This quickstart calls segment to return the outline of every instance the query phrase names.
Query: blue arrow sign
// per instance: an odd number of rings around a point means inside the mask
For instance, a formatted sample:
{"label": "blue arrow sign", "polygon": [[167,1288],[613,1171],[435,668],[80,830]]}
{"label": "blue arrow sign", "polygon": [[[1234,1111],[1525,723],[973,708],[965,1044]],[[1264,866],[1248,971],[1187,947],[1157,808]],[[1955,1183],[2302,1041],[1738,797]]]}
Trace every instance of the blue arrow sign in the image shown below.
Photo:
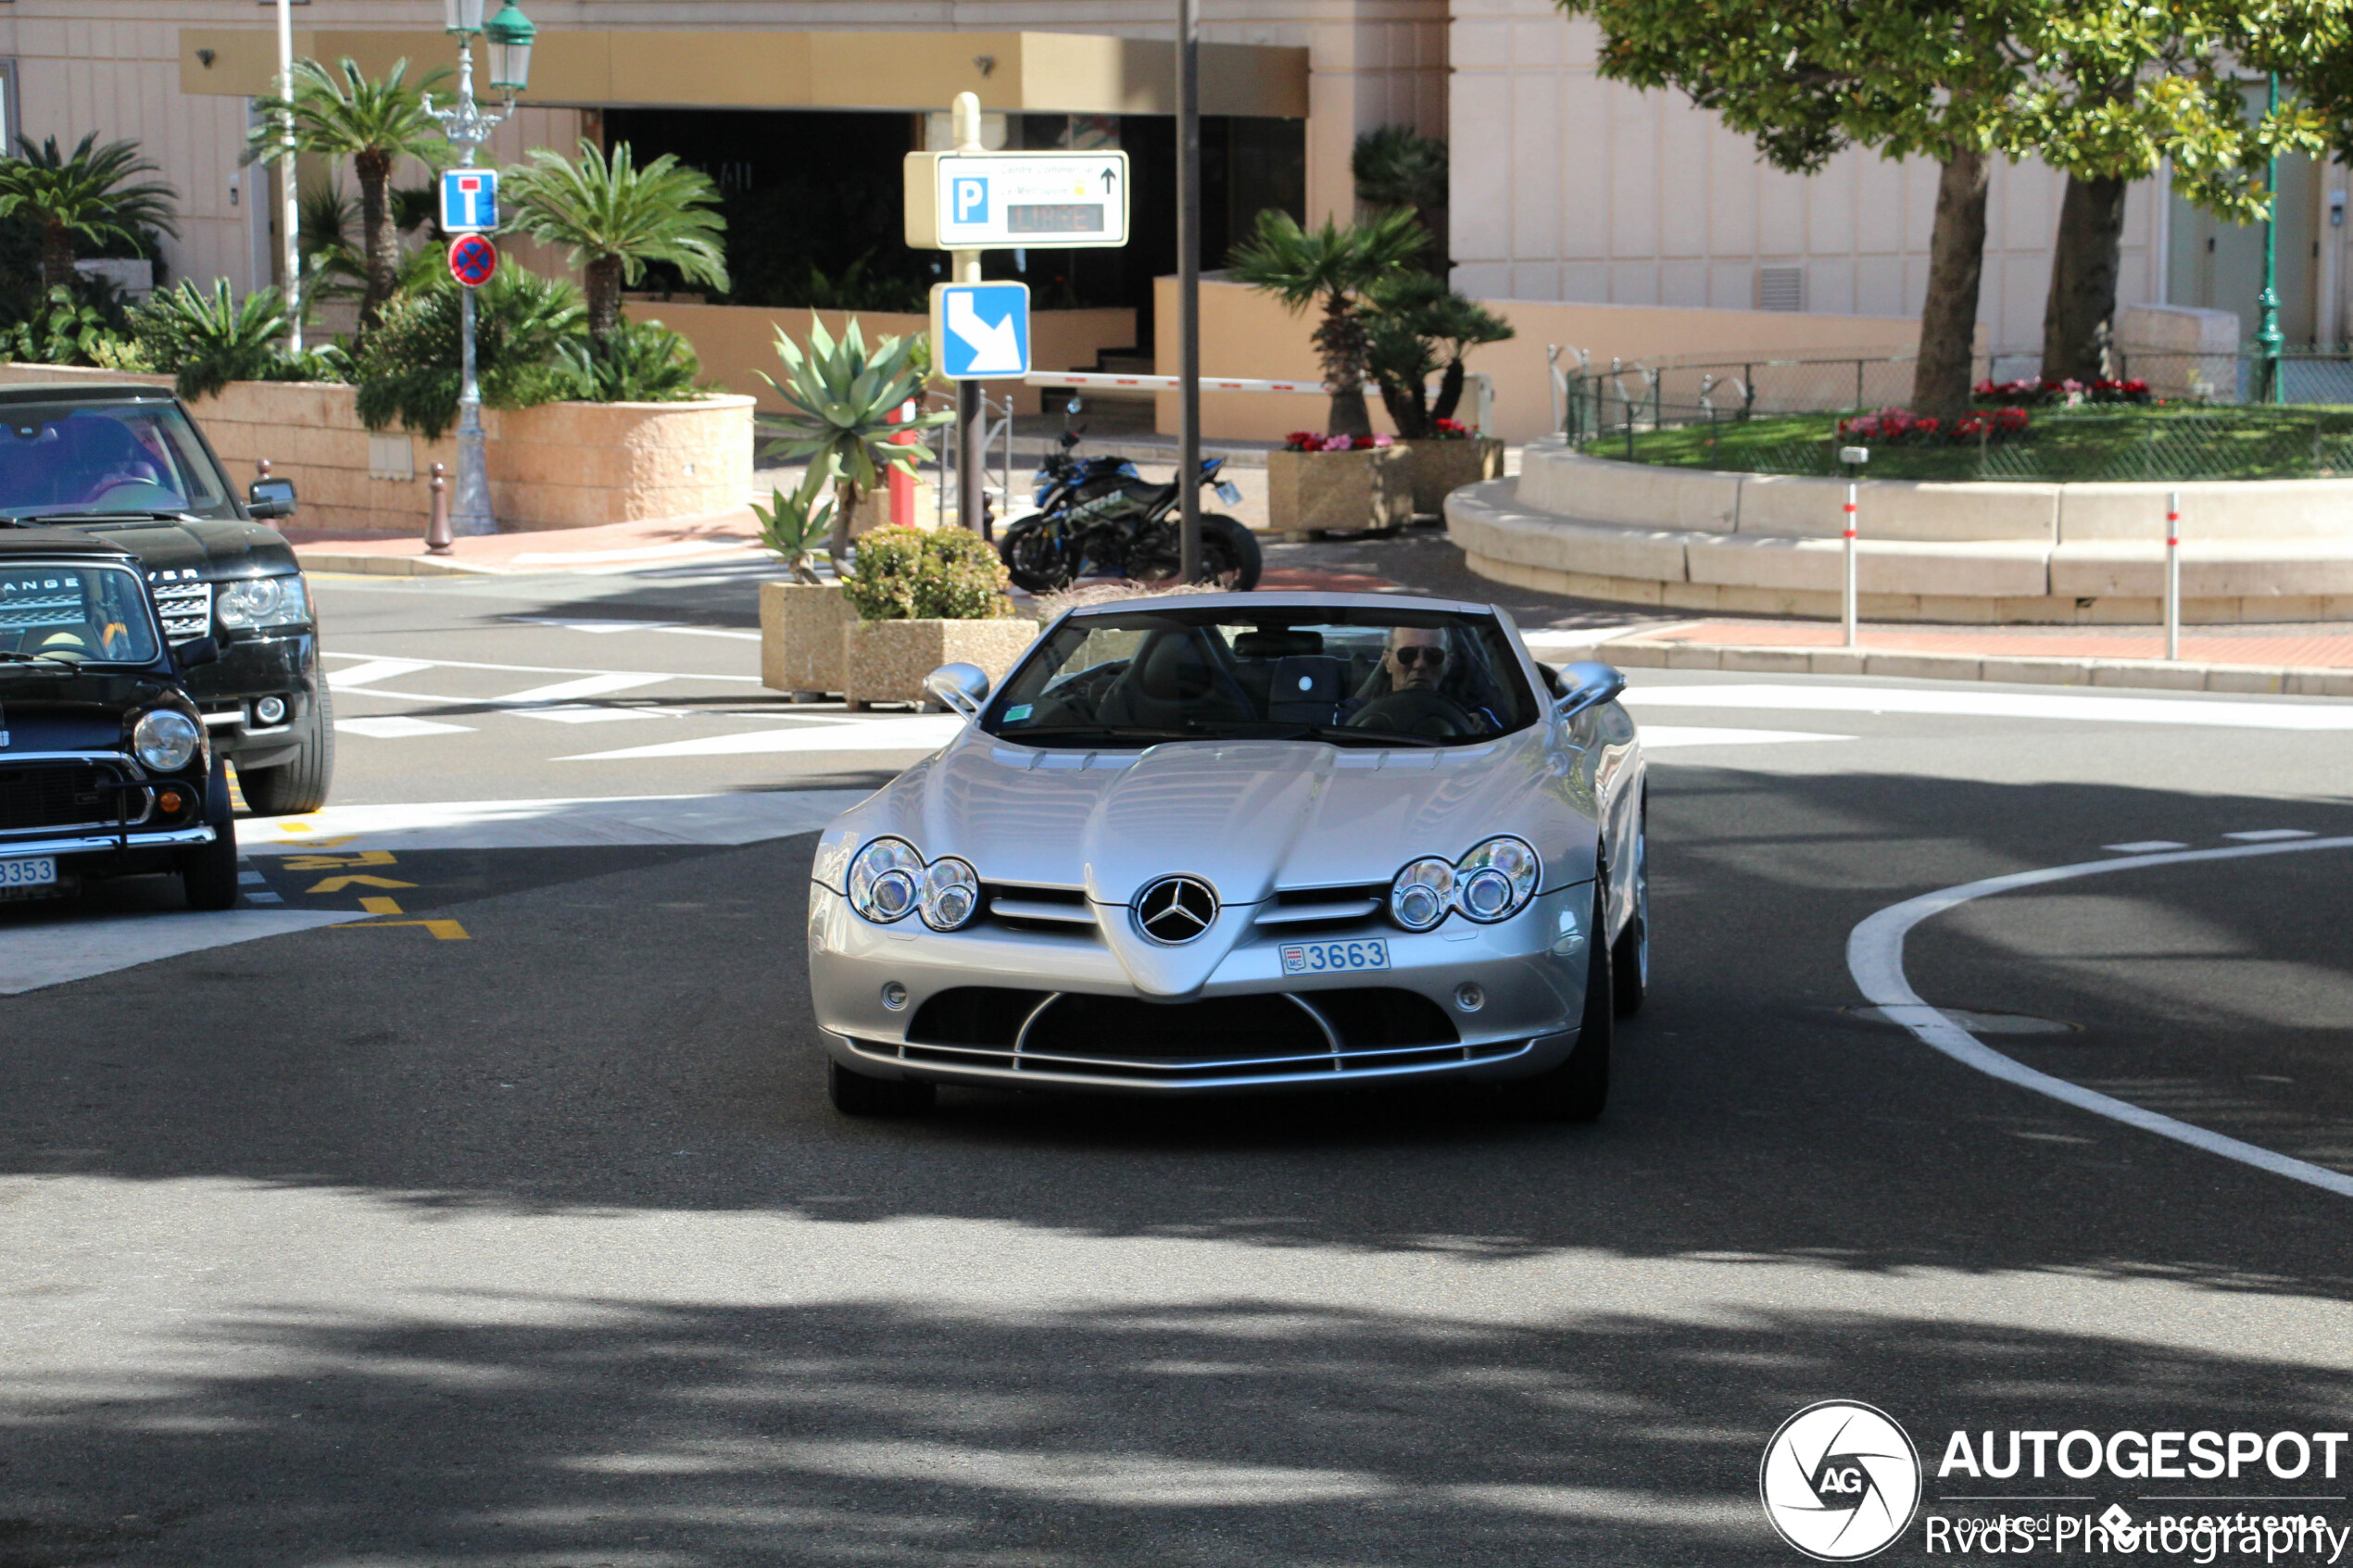
{"label": "blue arrow sign", "polygon": [[440,187],[440,226],[450,234],[487,232],[497,228],[497,171],[492,169],[460,168],[443,171]]}
{"label": "blue arrow sign", "polygon": [[932,292],[932,326],[939,372],[949,380],[1011,379],[1029,373],[1031,360],[1028,286],[1018,282],[936,283]]}

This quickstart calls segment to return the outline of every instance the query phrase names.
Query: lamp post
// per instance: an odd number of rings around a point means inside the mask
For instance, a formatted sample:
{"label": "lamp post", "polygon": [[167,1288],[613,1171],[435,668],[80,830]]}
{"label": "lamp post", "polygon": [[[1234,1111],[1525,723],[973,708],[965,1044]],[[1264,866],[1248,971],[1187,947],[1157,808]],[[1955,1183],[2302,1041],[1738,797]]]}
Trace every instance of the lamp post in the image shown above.
{"label": "lamp post", "polygon": [[[478,148],[513,111],[515,95],[526,86],[535,29],[512,0],[484,25],[484,0],[444,0],[446,30],[459,41],[460,55],[458,99],[451,109],[434,109],[429,93],[424,99],[425,111],[440,123],[445,137],[459,151],[459,167],[472,167]],[[460,285],[461,373],[458,431],[458,474],[451,528],[458,534],[477,535],[497,532],[489,497],[475,348],[475,290]],[[472,37],[478,32],[486,37],[492,85],[504,94],[504,108],[487,113],[477,105],[472,89]]]}
{"label": "lamp post", "polygon": [[303,350],[302,300],[303,293],[300,268],[298,182],[293,103],[294,90],[290,0],[279,0],[276,12],[278,69],[277,90],[281,101],[288,105],[282,121],[284,159],[281,170],[280,192],[281,263],[284,280],[283,295],[288,320],[286,353],[298,356]]}
{"label": "lamp post", "polygon": [[[2275,404],[2283,401],[2280,358],[2283,340],[2278,320],[2279,300],[2276,290],[2276,257],[2279,159],[2276,151],[2269,161],[2267,177],[2270,203],[2264,227],[2263,286],[2259,300],[2259,329],[2256,339],[2259,361],[2257,402]],[[2279,104],[2279,77],[2275,71],[2268,77],[2267,120],[2275,118]]]}

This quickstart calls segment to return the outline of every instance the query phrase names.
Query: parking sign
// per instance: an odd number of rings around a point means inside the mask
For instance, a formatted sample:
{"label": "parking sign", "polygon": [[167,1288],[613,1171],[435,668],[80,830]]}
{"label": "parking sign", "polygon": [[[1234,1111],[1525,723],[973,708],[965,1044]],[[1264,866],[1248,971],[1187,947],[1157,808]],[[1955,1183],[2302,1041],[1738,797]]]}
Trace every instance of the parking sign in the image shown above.
{"label": "parking sign", "polygon": [[487,232],[497,228],[497,172],[491,169],[461,168],[444,171],[441,177],[440,224],[444,231],[452,234]]}
{"label": "parking sign", "polygon": [[972,380],[1025,376],[1030,369],[1029,298],[1027,285],[1008,281],[974,283],[935,283],[931,294],[933,339],[939,372],[949,380]]}
{"label": "parking sign", "polygon": [[1083,248],[1125,245],[1129,227],[1127,155],[1116,148],[1089,151],[908,154],[904,161],[903,190],[906,243],[916,249]]}

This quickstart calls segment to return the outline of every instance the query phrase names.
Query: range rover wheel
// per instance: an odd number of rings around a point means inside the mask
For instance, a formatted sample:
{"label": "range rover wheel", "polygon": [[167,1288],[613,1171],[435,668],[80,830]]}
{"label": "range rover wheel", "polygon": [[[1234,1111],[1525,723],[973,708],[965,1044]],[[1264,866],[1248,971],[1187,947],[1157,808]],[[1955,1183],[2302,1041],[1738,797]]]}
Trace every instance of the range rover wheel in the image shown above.
{"label": "range rover wheel", "polygon": [[207,820],[216,832],[214,842],[182,852],[178,870],[188,903],[192,909],[213,911],[228,909],[236,903],[239,891],[239,861],[233,817],[229,806],[225,766],[217,762],[207,788],[208,803]]}
{"label": "range rover wheel", "polygon": [[253,813],[267,816],[301,814],[318,810],[326,804],[333,769],[334,748],[333,717],[329,691],[322,677],[295,759],[283,764],[248,773],[240,769],[240,787]]}
{"label": "range rover wheel", "polygon": [[915,1114],[930,1109],[936,1099],[936,1085],[928,1082],[884,1079],[850,1071],[829,1060],[827,1063],[827,1098],[837,1112],[855,1117],[876,1117]]}
{"label": "range rover wheel", "polygon": [[1589,971],[1578,1039],[1567,1060],[1540,1076],[1503,1085],[1509,1100],[1531,1119],[1589,1123],[1601,1115],[1608,1094],[1610,1057],[1616,1015],[1611,945],[1601,939],[1606,906],[1605,884],[1597,878],[1589,943]]}

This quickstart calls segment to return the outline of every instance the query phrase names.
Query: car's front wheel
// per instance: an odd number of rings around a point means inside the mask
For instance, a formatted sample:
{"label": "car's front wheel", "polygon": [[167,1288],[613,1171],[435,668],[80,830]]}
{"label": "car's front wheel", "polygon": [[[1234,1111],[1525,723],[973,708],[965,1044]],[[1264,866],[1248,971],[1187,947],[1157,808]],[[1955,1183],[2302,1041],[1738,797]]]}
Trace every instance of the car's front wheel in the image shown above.
{"label": "car's front wheel", "polygon": [[1541,1075],[1504,1086],[1511,1102],[1532,1119],[1588,1123],[1600,1117],[1608,1097],[1610,1058],[1617,1008],[1613,991],[1612,947],[1605,939],[1606,884],[1598,877],[1593,884],[1592,921],[1588,940],[1589,968],[1577,1042],[1567,1059]]}
{"label": "car's front wheel", "polygon": [[936,1085],[926,1081],[889,1080],[858,1073],[829,1060],[827,1063],[827,1097],[834,1109],[842,1114],[858,1117],[880,1117],[915,1114],[930,1109],[936,1099]]}
{"label": "car's front wheel", "polygon": [[255,814],[268,816],[301,814],[316,811],[326,804],[333,772],[334,754],[333,719],[330,694],[322,677],[296,753],[292,760],[268,769],[249,772],[240,770],[239,783],[247,805]]}

